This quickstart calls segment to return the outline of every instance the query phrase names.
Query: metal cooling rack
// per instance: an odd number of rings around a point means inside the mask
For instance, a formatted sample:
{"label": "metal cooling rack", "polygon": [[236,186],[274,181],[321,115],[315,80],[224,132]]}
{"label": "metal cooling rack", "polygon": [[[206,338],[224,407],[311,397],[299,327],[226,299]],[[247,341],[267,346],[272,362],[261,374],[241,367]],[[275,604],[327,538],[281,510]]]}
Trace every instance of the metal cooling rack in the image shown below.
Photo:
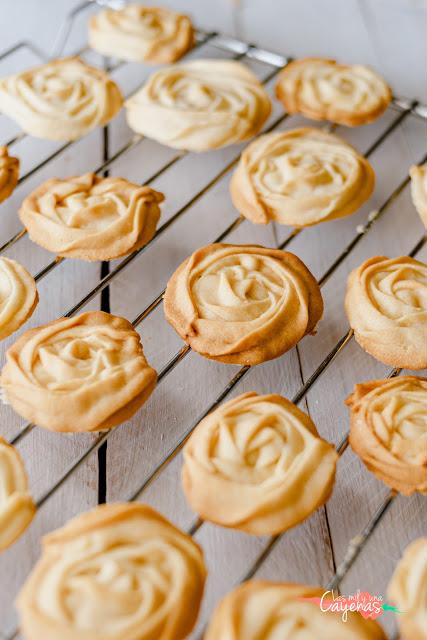
{"label": "metal cooling rack", "polygon": [[[136,257],[146,252],[179,219],[196,203],[204,197],[238,162],[240,154],[236,154],[213,178],[159,227],[154,237],[147,245],[124,258],[110,270],[106,267],[101,273],[102,277],[81,299],[64,313],[65,317],[72,316],[98,295],[107,291],[110,283],[132,263]],[[254,60],[262,63],[271,69],[263,82],[273,79],[291,59],[236,39],[198,29],[196,35],[196,48],[205,44],[230,53],[234,59]],[[143,477],[137,490],[127,497],[128,501],[136,500],[147,490],[178,454],[197,425],[205,416],[217,407],[246,376],[251,367],[243,366],[233,376],[211,404],[191,424],[150,473]],[[390,491],[364,527],[349,543],[344,559],[326,586],[329,589],[337,589],[386,513],[393,503],[396,494]],[[318,280],[320,287],[324,286],[343,262],[383,215],[410,182],[408,176],[394,187],[380,207],[370,215],[366,223],[357,228],[354,235]],[[364,154],[367,158],[382,145],[394,130],[408,117],[419,118],[427,123],[427,106],[405,98],[394,97],[390,108],[396,113],[389,125],[374,141]],[[85,461],[106,443],[116,428],[99,435],[70,465],[54,483],[36,501],[38,509],[42,507]],[[352,340],[354,334],[350,328],[337,342],[292,398],[292,402],[299,404],[313,386]],[[105,175],[110,165],[136,147],[144,139],[137,134],[113,155],[108,154],[108,127],[105,127],[103,142],[103,161],[94,171]],[[75,19],[81,12],[94,5],[94,1],[88,0],[78,5],[69,15],[59,32],[54,48],[54,57],[60,55],[72,30]],[[252,579],[286,532],[270,538],[240,580]],[[76,142],[66,142],[19,178],[19,185],[30,178],[72,146]],[[185,344],[161,369],[158,376],[158,386],[185,359],[192,349]],[[50,58],[31,42],[22,41],[0,54],[0,62],[22,49],[27,49],[43,62]],[[163,301],[163,289],[153,299],[131,322],[137,328]],[[189,152],[180,151],[143,183],[149,184],[183,159]],[[34,275],[36,282],[48,276],[65,258],[56,257]],[[17,445],[35,428],[35,424],[25,424],[10,439],[11,444]],[[239,215],[212,242],[221,242],[245,220]],[[0,255],[19,241],[27,234],[22,228],[0,246]],[[277,247],[284,249],[298,236],[304,234],[304,229],[293,229]],[[262,133],[272,131],[281,125],[289,116],[283,112]],[[415,245],[409,255],[416,256],[424,246],[427,239],[424,234]],[[337,453],[342,456],[348,445],[348,432],[336,446]],[[100,0],[95,4],[117,7],[125,4],[120,0]],[[20,132],[4,143],[11,147],[28,135]],[[198,518],[187,531],[193,536],[205,523]],[[20,631],[16,629],[10,633],[0,633],[5,640],[14,640]],[[110,71],[128,63],[120,62],[107,66]],[[394,369],[389,372],[390,377],[399,375],[400,369]],[[75,56],[89,51],[87,46],[77,51]],[[427,161],[427,153],[418,160],[418,165]],[[101,308],[110,311],[107,304],[101,298]],[[328,130],[333,130],[335,125],[326,125]]]}

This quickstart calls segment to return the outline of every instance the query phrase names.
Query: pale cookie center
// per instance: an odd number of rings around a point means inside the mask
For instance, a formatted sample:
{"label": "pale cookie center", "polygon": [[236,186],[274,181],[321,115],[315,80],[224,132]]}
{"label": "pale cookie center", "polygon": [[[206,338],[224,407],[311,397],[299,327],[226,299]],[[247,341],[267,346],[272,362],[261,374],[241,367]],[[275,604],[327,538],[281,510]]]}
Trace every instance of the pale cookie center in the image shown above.
{"label": "pale cookie center", "polygon": [[303,80],[302,87],[302,94],[306,99],[309,104],[314,97],[317,102],[323,105],[352,111],[374,101],[376,96],[375,88],[366,78],[356,75],[349,70],[341,71],[329,67],[322,70],[316,69],[308,74]]}
{"label": "pale cookie center", "polygon": [[120,539],[114,540],[109,548],[102,548],[103,541],[99,538],[98,549],[88,555],[83,548],[82,553],[89,556],[80,558],[78,554],[73,562],[72,549],[67,558],[46,575],[38,596],[41,607],[49,616],[76,629],[84,631],[94,630],[114,634],[154,617],[160,620],[167,615],[165,607],[176,586],[177,575],[182,568],[182,560],[172,546],[159,542],[138,543],[126,542]]}
{"label": "pale cookie center", "polygon": [[223,90],[211,85],[192,75],[177,75],[172,77],[168,76],[158,89],[156,96],[159,102],[165,106],[184,110],[211,111],[226,111],[232,109],[232,103],[236,101],[234,97],[229,95]]}
{"label": "pale cookie center", "polygon": [[85,229],[89,231],[99,231],[104,230],[110,226],[120,218],[125,217],[129,210],[129,202],[127,197],[118,194],[110,193],[106,193],[97,195],[82,192],[74,194],[56,202],[55,196],[49,195],[40,201],[40,213],[49,218],[62,223],[71,228],[76,228]]}
{"label": "pale cookie center", "polygon": [[161,74],[153,87],[151,97],[160,104],[166,107],[185,111],[218,112],[228,113],[242,117],[249,117],[250,113],[255,112],[259,99],[256,93],[237,79],[234,84],[229,79],[221,83],[214,79],[210,82],[209,74],[203,76],[194,71],[169,73]]}
{"label": "pale cookie center", "polygon": [[119,11],[112,10],[103,12],[98,16],[98,21],[97,25],[106,35],[128,37],[133,38],[133,44],[143,46],[146,42],[143,41],[150,41],[155,45],[159,39],[164,40],[172,37],[176,34],[181,19],[168,11],[159,13],[139,6],[131,5]]}
{"label": "pale cookie center", "polygon": [[349,178],[357,171],[357,161],[348,156],[323,149],[315,150],[314,143],[311,147],[300,145],[293,149],[286,145],[263,158],[252,170],[255,180],[255,185],[259,192],[267,194],[274,193],[294,198],[322,196],[326,195],[332,197],[343,191]]}
{"label": "pale cookie center", "polygon": [[34,377],[41,386],[51,390],[64,391],[80,387],[83,381],[88,382],[100,380],[113,374],[116,369],[126,362],[127,358],[121,347],[121,342],[106,336],[90,334],[86,335],[83,334],[79,337],[58,338],[38,346],[34,355],[32,370]]}
{"label": "pale cookie center", "polygon": [[386,393],[375,399],[369,407],[369,415],[373,430],[377,436],[390,451],[394,455],[410,464],[421,465],[427,465],[427,393],[425,389],[420,390],[409,388],[405,390],[394,390],[390,393]]}
{"label": "pale cookie center", "polygon": [[427,308],[427,269],[396,265],[373,273],[367,283],[369,295],[375,307],[384,315],[399,322],[400,326],[411,326],[414,322],[427,320],[426,316]]}
{"label": "pale cookie center", "polygon": [[275,482],[280,482],[302,452],[305,446],[304,438],[291,420],[282,415],[278,416],[271,413],[262,414],[252,411],[233,416],[223,416],[212,438],[210,453],[210,461],[222,475],[236,482],[247,484],[258,484],[267,480]]}
{"label": "pale cookie center", "polygon": [[100,89],[98,79],[85,77],[83,70],[73,71],[69,68],[63,68],[54,74],[51,70],[37,71],[32,75],[23,76],[17,79],[17,85],[20,96],[36,112],[49,117],[63,118],[67,116],[72,118],[90,114],[95,115],[98,109],[96,98],[96,94]]}
{"label": "pale cookie center", "polygon": [[[148,39],[153,39],[162,35],[162,33],[167,25],[165,20],[161,20],[158,16],[150,12],[131,7],[130,6],[128,13],[119,16],[118,21],[120,29],[130,34],[135,35]],[[137,9],[132,12],[131,9]]]}
{"label": "pale cookie center", "polygon": [[227,322],[246,322],[257,319],[277,304],[283,296],[286,286],[283,279],[263,260],[255,256],[243,255],[236,258],[232,257],[224,258],[211,265],[192,285],[192,293],[195,300],[200,318],[209,319],[220,319]]}

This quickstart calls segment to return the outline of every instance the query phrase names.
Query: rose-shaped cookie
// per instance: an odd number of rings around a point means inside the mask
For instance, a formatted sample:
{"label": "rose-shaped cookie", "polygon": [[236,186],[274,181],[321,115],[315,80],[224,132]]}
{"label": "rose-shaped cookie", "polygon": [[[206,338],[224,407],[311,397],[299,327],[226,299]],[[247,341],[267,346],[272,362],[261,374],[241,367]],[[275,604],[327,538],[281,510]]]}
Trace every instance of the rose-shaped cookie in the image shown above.
{"label": "rose-shaped cookie", "polygon": [[46,249],[61,256],[91,260],[109,260],[119,257],[142,247],[153,237],[160,214],[159,203],[164,200],[164,196],[149,187],[137,185],[122,178],[101,178],[92,173],[64,179],[51,179],[42,184],[25,199],[18,213],[32,240]]}
{"label": "rose-shaped cookie", "polygon": [[427,265],[410,257],[405,256],[392,259],[379,255],[366,261],[351,273],[348,279],[345,307],[349,322],[354,331],[356,340],[367,352],[382,362],[391,366],[416,370],[427,368]]}
{"label": "rose-shaped cookie", "polygon": [[10,196],[14,190],[18,182],[20,162],[18,158],[13,157],[8,155],[8,150],[6,146],[0,146],[0,202],[2,202]]}
{"label": "rose-shaped cookie", "polygon": [[282,224],[303,227],[346,216],[355,212],[370,196],[374,188],[375,174],[369,162],[347,143],[335,135],[313,128],[301,128],[262,136],[253,142],[243,151],[238,166],[233,175],[230,186],[232,200],[239,212],[254,223],[267,223],[274,220]]}
{"label": "rose-shaped cookie", "polygon": [[308,415],[280,395],[259,395],[252,392],[243,394],[221,406],[206,417],[196,428],[184,449],[184,463],[182,475],[184,491],[191,506],[202,518],[224,526],[242,530],[257,535],[275,534],[286,530],[305,519],[328,499],[334,482],[337,454],[332,446],[319,437],[315,426]]}
{"label": "rose-shaped cookie", "polygon": [[351,416],[350,444],[369,469],[390,487],[408,496],[415,491],[427,493],[427,378],[420,378],[413,376],[400,376],[383,380],[375,380],[356,385],[353,393],[346,401],[350,408]]}
{"label": "rose-shaped cookie", "polygon": [[412,200],[417,211],[420,216],[422,221],[427,229],[427,165],[422,165],[420,166],[412,166],[410,170],[411,182],[411,190]]}
{"label": "rose-shaped cookie", "polygon": [[307,58],[293,61],[285,67],[279,76],[276,88],[276,95],[290,114],[300,113],[307,117],[317,120],[328,120],[342,125],[355,126],[366,124],[376,120],[386,109],[392,98],[391,90],[383,79],[367,66],[339,64],[333,60],[318,58]]}
{"label": "rose-shaped cookie", "polygon": [[92,16],[89,22],[89,45],[101,54],[131,61],[157,63],[171,63],[177,60],[192,47],[194,40],[193,28],[190,19],[184,15],[166,8],[152,7],[131,4],[117,10],[107,8]]}
{"label": "rose-shaped cookie", "polygon": [[253,580],[243,584],[225,596],[214,611],[204,640],[345,640],[386,640],[386,636],[377,621],[366,619],[356,612],[349,612],[345,622],[339,613],[321,610],[318,601],[326,591],[322,588],[298,584],[271,582],[259,580]]}
{"label": "rose-shaped cookie", "polygon": [[397,619],[402,635],[402,640],[427,640],[427,537],[416,539],[407,547],[395,570],[388,588],[388,595],[391,600],[398,608],[400,612]]}
{"label": "rose-shaped cookie", "polygon": [[213,149],[240,142],[254,136],[261,128],[271,111],[270,99],[259,81],[249,69],[239,62],[224,60],[206,60],[202,59],[167,67],[151,75],[144,87],[131,97],[126,103],[128,124],[133,130],[174,148],[198,151]]}
{"label": "rose-shaped cookie", "polygon": [[251,365],[278,357],[291,348],[307,334],[314,333],[323,312],[323,302],[318,284],[306,266],[293,254],[279,250],[253,245],[212,244],[195,251],[174,273],[168,283],[164,299],[164,307],[166,318],[179,334],[193,349],[206,357],[228,363]]}
{"label": "rose-shaped cookie", "polygon": [[42,555],[19,595],[18,606],[21,615],[23,632],[27,640],[150,640],[183,640],[190,632],[197,618],[206,575],[202,552],[196,543],[150,507],[140,504],[111,504],[100,506],[71,520],[62,528],[44,537]]}
{"label": "rose-shaped cookie", "polygon": [[10,546],[23,532],[31,522],[35,512],[35,506],[29,493],[27,477],[21,457],[16,449],[10,445],[0,436],[0,552]]}
{"label": "rose-shaped cookie", "polygon": [[1,374],[0,383],[7,400],[18,413],[28,420],[53,431],[97,431],[111,428],[130,418],[143,404],[152,392],[156,383],[156,372],[148,364],[144,356],[139,334],[126,319],[95,310],[72,318],[62,318],[24,333],[7,352],[5,365]]}
{"label": "rose-shaped cookie", "polygon": [[8,258],[0,257],[0,339],[4,339],[16,331],[32,314],[38,303],[38,295],[35,280],[25,268],[17,262]]}
{"label": "rose-shaped cookie", "polygon": [[123,100],[119,89],[107,73],[100,69],[88,65],[77,58],[70,57],[56,60],[0,80],[0,110],[18,123],[24,131],[33,136],[54,140],[73,140],[79,138],[98,126],[103,126],[113,118],[121,108]]}

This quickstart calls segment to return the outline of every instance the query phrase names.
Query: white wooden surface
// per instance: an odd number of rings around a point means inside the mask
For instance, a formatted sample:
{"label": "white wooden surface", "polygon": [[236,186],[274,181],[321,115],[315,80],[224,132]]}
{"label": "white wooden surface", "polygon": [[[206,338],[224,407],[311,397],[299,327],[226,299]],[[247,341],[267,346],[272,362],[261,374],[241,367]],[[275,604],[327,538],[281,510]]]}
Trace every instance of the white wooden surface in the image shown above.
{"label": "white wooden surface", "polygon": [[[425,29],[427,3],[398,0],[296,1],[246,0],[236,21],[231,2],[171,1],[162,2],[191,12],[202,26],[239,34],[263,46],[294,55],[321,54],[372,63],[392,81],[395,94],[427,97],[425,70]],[[191,353],[159,386],[147,404],[131,421],[112,434],[108,441],[107,484],[109,501],[126,499],[233,376],[238,367],[211,362]],[[340,462],[336,486],[328,505],[285,536],[258,574],[265,577],[323,584],[329,580],[345,552],[349,539],[362,529],[386,493],[386,489],[368,473],[350,450]],[[405,188],[324,287],[325,315],[316,337],[308,337],[295,349],[276,361],[253,368],[231,396],[253,388],[259,392],[277,392],[290,398],[348,328],[342,305],[348,271],[372,254],[400,255],[410,251],[424,231]],[[111,311],[132,319],[158,294],[179,262],[196,248],[211,241],[237,216],[228,196],[229,173],[111,284]],[[427,124],[410,116],[370,157],[378,177],[375,192],[369,203],[354,216],[305,231],[288,246],[320,277],[374,208],[378,207],[406,175],[409,166],[427,152]],[[30,529],[16,545],[0,556],[0,631],[13,629],[16,619],[12,604],[16,592],[38,555],[41,535],[97,503],[97,463],[95,455],[44,505]],[[397,499],[344,582],[343,592],[355,592],[359,587],[383,595],[393,567],[407,542],[426,532],[426,501],[418,496]],[[343,402],[355,382],[387,374],[388,370],[367,355],[352,341],[311,390],[302,406],[309,410],[322,435],[336,444],[348,428],[348,417]],[[236,583],[267,541],[204,524],[196,536],[204,547],[210,572],[201,621],[206,620],[216,600]],[[87,447],[93,437],[54,435],[37,429],[18,446],[29,470],[32,490],[37,497],[58,478],[70,462]],[[102,161],[101,132],[97,131],[65,151],[21,185],[1,207],[0,245],[20,227],[16,212],[24,196],[45,178],[75,174],[96,168]],[[231,148],[182,159],[152,184],[166,195],[161,222],[169,218],[238,154],[241,147]],[[67,260],[39,283],[40,305],[25,329],[58,317],[91,288],[99,277],[99,265]],[[31,37],[48,52],[63,14],[77,2],[69,0],[14,0],[0,27],[4,47],[23,37]],[[181,461],[179,456],[142,497],[185,528],[195,520],[185,503],[179,480]],[[146,139],[111,166],[111,173],[142,182],[177,153]],[[164,319],[161,306],[139,327],[147,358],[159,370],[182,345]],[[336,131],[364,152],[398,114],[391,109],[379,122],[355,131],[340,128]],[[21,157],[23,174],[60,145],[26,138],[11,149]],[[7,252],[35,273],[51,260],[51,255],[24,239]],[[258,227],[245,222],[227,238],[233,242],[254,242],[274,246],[277,239],[272,227]],[[124,65],[113,74],[126,93],[141,84],[149,69],[136,65]],[[122,114],[110,125],[110,153],[114,153],[132,137]],[[0,407],[1,434],[11,438],[23,422],[9,407]],[[0,64],[1,75],[35,63],[37,58],[25,51]],[[69,46],[83,43],[86,16],[77,21]],[[0,116],[0,140],[7,140],[17,129]],[[191,55],[231,57],[208,44]],[[261,79],[272,70],[266,64],[248,62]],[[301,117],[288,118],[280,128],[290,128],[305,122]],[[388,630],[395,624],[389,613],[381,620]],[[276,228],[279,242],[290,229]],[[16,336],[1,343],[2,354]],[[276,102],[272,120],[282,111]],[[100,308],[97,298],[87,308]],[[87,59],[100,62],[90,53]]]}

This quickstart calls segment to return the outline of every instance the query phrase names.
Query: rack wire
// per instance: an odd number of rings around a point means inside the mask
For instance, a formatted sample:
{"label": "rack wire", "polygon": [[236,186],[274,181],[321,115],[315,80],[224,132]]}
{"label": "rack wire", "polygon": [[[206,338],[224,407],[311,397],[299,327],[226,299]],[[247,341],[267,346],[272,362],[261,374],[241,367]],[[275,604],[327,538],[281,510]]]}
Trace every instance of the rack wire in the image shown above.
{"label": "rack wire", "polygon": [[[64,317],[71,317],[105,289],[140,255],[145,252],[177,221],[224,177],[229,173],[238,162],[240,154],[236,154],[204,187],[199,190],[164,222],[148,244],[123,259],[107,273],[76,303],[64,313]],[[222,36],[216,33],[198,30],[195,48],[205,44],[230,52],[235,59],[254,59],[272,68],[263,81],[269,83],[291,59],[236,39]],[[219,405],[245,377],[251,369],[247,366],[242,366],[210,404],[185,431],[174,445],[168,450],[154,469],[141,480],[137,490],[127,497],[129,501],[137,500],[152,484],[179,453],[199,422]],[[390,492],[375,511],[360,533],[350,541],[346,552],[334,575],[326,586],[330,589],[338,588],[385,514],[393,503],[396,493]],[[339,267],[388,209],[409,183],[409,176],[396,186],[381,205],[356,232],[352,238],[318,280],[320,287],[324,286]],[[403,121],[410,116],[419,118],[427,122],[427,106],[420,104],[416,101],[394,97],[392,107],[397,113],[385,130],[379,135],[365,152],[366,158],[374,153]],[[35,501],[40,509],[87,459],[106,443],[116,428],[99,435],[70,465],[54,483]],[[336,343],[318,366],[296,392],[292,400],[296,405],[302,401],[313,386],[352,340],[354,334],[350,328]],[[240,581],[248,580],[253,577],[274,549],[284,533],[272,537],[248,568]],[[110,157],[105,147],[104,161],[95,169],[95,173],[105,172],[113,163],[136,147],[144,138],[137,134]],[[76,16],[95,3],[89,0],[79,4],[69,16],[59,33],[55,48],[56,56],[62,51]],[[178,366],[192,350],[185,344],[162,368],[158,376],[158,385]],[[69,142],[62,145],[19,179],[20,184],[31,177],[69,148],[74,142]],[[26,47],[43,62],[49,57],[31,42],[22,41],[0,54],[0,61]],[[131,322],[135,328],[163,303],[164,288],[153,299]],[[143,183],[150,184],[186,156],[189,152],[179,151]],[[38,281],[46,277],[66,258],[56,257],[33,276]],[[241,225],[244,219],[239,215],[211,242],[220,242]],[[20,229],[0,247],[0,254],[19,242],[26,234],[25,229]],[[19,444],[36,426],[30,423],[23,426],[10,440],[11,444]],[[282,249],[287,248],[296,237],[304,233],[304,229],[293,229],[278,246]],[[270,132],[280,126],[289,116],[285,113],[274,120],[262,133]],[[410,252],[411,257],[417,255],[427,242],[424,234]],[[335,447],[340,456],[345,452],[348,442],[348,432]],[[196,519],[187,532],[194,536],[204,524],[201,519]],[[7,144],[12,146],[25,137],[26,133],[20,133],[9,140]],[[11,640],[19,634],[17,628],[5,638]],[[389,372],[389,376],[399,375],[400,370],[394,369]],[[417,163],[421,164],[427,161],[427,152]],[[120,62],[109,68],[116,69],[126,63]],[[85,53],[89,47],[83,47],[76,54]]]}

